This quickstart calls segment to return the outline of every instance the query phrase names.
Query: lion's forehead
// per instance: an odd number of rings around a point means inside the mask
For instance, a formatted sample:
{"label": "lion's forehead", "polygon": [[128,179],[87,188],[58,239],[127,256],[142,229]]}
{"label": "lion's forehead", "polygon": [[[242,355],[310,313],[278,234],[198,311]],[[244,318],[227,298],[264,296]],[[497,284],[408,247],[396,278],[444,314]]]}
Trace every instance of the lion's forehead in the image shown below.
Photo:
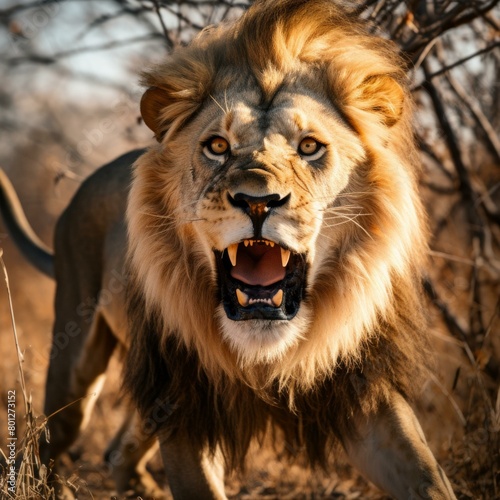
{"label": "lion's forehead", "polygon": [[298,140],[306,134],[312,133],[324,137],[332,127],[342,126],[341,118],[334,108],[327,100],[317,96],[289,91],[282,91],[276,95],[272,102],[264,105],[251,93],[249,98],[236,96],[231,101],[226,97],[225,107],[219,107],[220,115],[218,125],[221,133],[226,133],[231,143],[232,149],[243,153],[247,150],[258,150],[264,146],[272,144],[283,147],[287,144],[295,147]]}

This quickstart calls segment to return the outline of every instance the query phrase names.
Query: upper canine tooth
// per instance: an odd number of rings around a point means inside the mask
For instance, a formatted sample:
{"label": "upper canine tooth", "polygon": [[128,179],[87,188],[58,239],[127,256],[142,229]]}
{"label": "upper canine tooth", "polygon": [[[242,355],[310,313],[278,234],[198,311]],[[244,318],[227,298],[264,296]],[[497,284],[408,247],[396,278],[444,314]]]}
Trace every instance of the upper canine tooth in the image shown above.
{"label": "upper canine tooth", "polygon": [[249,303],[249,299],[248,295],[243,292],[239,289],[236,289],[236,294],[238,302],[241,306],[246,307]]}
{"label": "upper canine tooth", "polygon": [[227,249],[228,255],[230,260],[233,267],[236,266],[237,260],[238,243],[235,244],[231,244]]}
{"label": "upper canine tooth", "polygon": [[248,240],[244,240],[244,243],[245,247],[248,247],[250,243],[250,241]]}
{"label": "upper canine tooth", "polygon": [[280,289],[278,291],[271,299],[272,302],[275,307],[280,307],[282,303],[283,297],[283,291],[284,290]]}
{"label": "upper canine tooth", "polygon": [[286,267],[289,261],[291,254],[291,252],[281,247],[281,256],[282,266],[285,267]]}

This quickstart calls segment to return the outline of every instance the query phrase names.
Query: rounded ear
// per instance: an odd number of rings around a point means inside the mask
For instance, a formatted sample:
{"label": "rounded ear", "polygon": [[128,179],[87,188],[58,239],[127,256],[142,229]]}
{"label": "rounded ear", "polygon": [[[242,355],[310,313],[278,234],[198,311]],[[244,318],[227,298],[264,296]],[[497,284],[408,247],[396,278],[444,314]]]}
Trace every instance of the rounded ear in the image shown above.
{"label": "rounded ear", "polygon": [[369,109],[381,115],[382,120],[386,126],[391,127],[399,120],[402,114],[405,95],[404,91],[397,81],[389,75],[375,75],[368,78],[363,82],[361,92],[361,99],[365,109]]}
{"label": "rounded ear", "polygon": [[161,120],[161,111],[171,104],[171,100],[167,91],[157,87],[151,87],[143,94],[140,104],[140,112],[145,123],[155,134],[156,139],[160,142],[165,132]]}

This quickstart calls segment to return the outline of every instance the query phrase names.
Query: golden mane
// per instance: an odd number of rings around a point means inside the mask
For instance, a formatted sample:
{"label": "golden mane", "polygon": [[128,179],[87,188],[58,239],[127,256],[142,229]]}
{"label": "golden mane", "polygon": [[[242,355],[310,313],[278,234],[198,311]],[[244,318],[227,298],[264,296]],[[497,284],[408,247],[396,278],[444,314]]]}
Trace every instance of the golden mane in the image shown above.
{"label": "golden mane", "polygon": [[[215,386],[224,381],[243,381],[263,394],[280,388],[289,394],[306,393],[341,370],[360,370],[378,383],[378,390],[383,393],[384,377],[393,370],[401,380],[397,382],[400,392],[411,393],[411,381],[404,373],[421,348],[419,336],[425,322],[420,306],[420,270],[426,251],[426,229],[416,186],[417,161],[411,129],[411,102],[405,80],[404,64],[392,43],[370,35],[362,24],[326,0],[282,0],[256,2],[241,20],[232,25],[207,29],[187,47],[178,48],[165,62],[143,74],[142,82],[149,87],[142,105],[142,116],[161,142],[138,160],[128,208],[130,244],[129,253],[133,276],[132,329],[154,330],[164,348],[164,361],[172,356],[172,339],[196,357],[199,368]],[[270,104],[279,87],[296,82],[325,96],[359,136],[367,153],[366,161],[353,176],[353,198],[368,215],[345,230],[343,244],[335,248],[322,247],[324,262],[305,300],[315,314],[309,320],[309,338],[291,347],[277,363],[248,366],[222,342],[217,323],[214,272],[196,248],[196,235],[189,225],[177,225],[174,220],[179,208],[178,182],[183,166],[167,158],[178,131],[189,123],[206,101],[215,96],[223,96],[227,89],[253,86],[260,92],[262,105]],[[378,354],[396,362],[369,368],[368,353],[383,347],[387,352]],[[140,337],[132,341],[129,366],[145,362],[133,353],[144,351]],[[162,226],[152,214],[167,213],[172,220]],[[139,374],[132,370],[127,376],[131,383]],[[273,16],[264,15],[273,3]],[[163,238],[155,237],[160,229]]]}
{"label": "golden mane", "polygon": [[[299,76],[303,79],[309,73],[308,83],[331,96],[357,129],[361,132],[381,134],[376,119],[374,124],[373,110],[379,111],[378,117],[391,124],[408,112],[409,100],[403,98],[405,77],[404,64],[392,42],[369,35],[360,22],[330,1],[279,0],[267,2],[256,2],[241,20],[233,25],[207,28],[188,46],[177,49],[168,59],[142,75],[142,83],[146,86],[165,90],[164,100],[156,103],[162,107],[158,125],[161,135],[174,133],[177,128],[196,111],[209,96],[222,92],[229,86],[236,86],[251,78],[262,92],[264,101],[272,99],[277,89],[285,83]],[[274,15],[265,14],[269,9]],[[367,126],[366,120],[374,126]]]}

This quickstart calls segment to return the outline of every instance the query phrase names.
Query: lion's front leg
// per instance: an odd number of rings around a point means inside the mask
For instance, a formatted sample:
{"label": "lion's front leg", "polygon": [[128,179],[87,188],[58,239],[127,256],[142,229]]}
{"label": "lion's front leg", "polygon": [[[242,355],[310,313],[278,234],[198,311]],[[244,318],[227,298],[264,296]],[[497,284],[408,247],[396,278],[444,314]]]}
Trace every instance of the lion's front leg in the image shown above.
{"label": "lion's front leg", "polygon": [[382,489],[398,499],[456,499],[451,487],[444,472],[438,464],[427,444],[421,428],[411,408],[399,394],[394,393],[391,403],[369,417],[358,418],[356,425],[356,436],[344,444],[350,460],[365,476]]}
{"label": "lion's front leg", "polygon": [[186,436],[172,435],[167,438],[160,437],[160,445],[162,458],[172,494],[175,500],[190,500],[194,499],[205,500],[223,500],[227,498],[224,491],[224,472],[222,460],[219,456],[212,457],[204,450],[197,450]]}

